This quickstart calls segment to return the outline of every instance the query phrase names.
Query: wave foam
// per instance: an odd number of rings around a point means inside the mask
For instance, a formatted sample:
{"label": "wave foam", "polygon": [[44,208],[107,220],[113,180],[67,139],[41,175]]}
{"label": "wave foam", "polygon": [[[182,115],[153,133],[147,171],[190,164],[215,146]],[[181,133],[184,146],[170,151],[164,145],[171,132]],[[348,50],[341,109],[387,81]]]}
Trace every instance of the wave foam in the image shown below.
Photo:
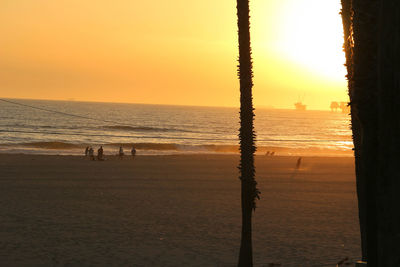
{"label": "wave foam", "polygon": [[191,131],[181,129],[169,128],[163,128],[144,126],[140,126],[116,125],[112,125],[110,126],[102,126],[101,128],[105,129],[118,130],[127,131],[146,132],[189,132]]}
{"label": "wave foam", "polygon": [[[37,154],[45,152],[52,154],[56,153],[69,154],[82,154],[86,146],[92,145],[95,148],[101,145],[105,148],[106,153],[113,154],[118,150],[119,146],[123,146],[124,149],[129,150],[134,146],[138,151],[139,154],[152,154],[179,153],[183,154],[192,153],[239,153],[239,145],[214,144],[196,145],[191,145],[172,143],[118,143],[96,144],[80,144],[57,141],[52,141],[50,142],[34,142],[14,144],[7,144],[2,147],[0,145],[0,151],[6,151],[13,153],[12,151],[16,151]],[[272,146],[258,146],[256,154],[264,155],[268,152],[275,152],[275,155],[305,155],[336,156],[352,156],[352,151],[348,149],[344,149],[310,148],[291,148]]]}

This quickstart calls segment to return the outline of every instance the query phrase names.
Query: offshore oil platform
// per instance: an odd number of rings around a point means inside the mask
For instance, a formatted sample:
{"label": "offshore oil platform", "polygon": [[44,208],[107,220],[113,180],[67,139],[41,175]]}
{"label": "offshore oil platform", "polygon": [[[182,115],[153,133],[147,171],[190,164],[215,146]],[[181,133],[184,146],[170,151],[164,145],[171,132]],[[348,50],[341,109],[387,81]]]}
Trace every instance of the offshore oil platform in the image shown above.
{"label": "offshore oil platform", "polygon": [[330,107],[331,111],[334,112],[338,112],[336,111],[341,110],[342,113],[350,113],[350,107],[347,102],[340,102],[332,101]]}
{"label": "offshore oil platform", "polygon": [[306,105],[299,101],[299,102],[294,103],[296,111],[297,110],[304,110],[302,111],[306,110]]}

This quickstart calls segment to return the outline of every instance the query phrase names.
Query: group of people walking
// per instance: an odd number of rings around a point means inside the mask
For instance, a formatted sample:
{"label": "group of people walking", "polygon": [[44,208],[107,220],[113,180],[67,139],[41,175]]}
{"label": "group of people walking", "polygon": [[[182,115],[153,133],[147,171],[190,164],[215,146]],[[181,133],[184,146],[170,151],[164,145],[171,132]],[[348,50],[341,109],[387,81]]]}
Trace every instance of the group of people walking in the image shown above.
{"label": "group of people walking", "polygon": [[[96,158],[94,154],[94,150],[91,146],[87,146],[85,150],[85,156],[90,158],[90,160],[95,160]],[[100,146],[100,147],[97,151],[97,160],[102,161],[104,160],[104,151],[102,146]],[[122,146],[120,146],[118,154],[119,158],[122,159],[124,155],[124,151]],[[136,154],[136,150],[134,146],[133,146],[131,150],[131,154],[134,158]]]}
{"label": "group of people walking", "polygon": [[[93,147],[89,146],[87,146],[85,150],[85,156],[91,158],[89,159],[94,160],[96,159],[94,154],[94,150]],[[101,145],[100,147],[97,151],[97,160],[101,161],[104,160],[104,153],[103,148]]]}

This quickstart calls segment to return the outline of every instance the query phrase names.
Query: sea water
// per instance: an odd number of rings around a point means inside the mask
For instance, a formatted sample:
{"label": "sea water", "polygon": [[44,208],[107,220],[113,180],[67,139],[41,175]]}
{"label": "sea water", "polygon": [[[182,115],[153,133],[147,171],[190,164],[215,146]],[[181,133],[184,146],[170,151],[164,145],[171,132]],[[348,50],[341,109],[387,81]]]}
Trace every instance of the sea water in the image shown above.
{"label": "sea water", "polygon": [[[128,151],[134,145],[139,154],[209,153],[238,153],[239,108],[177,106],[88,102],[5,99],[12,102],[0,101],[0,152],[17,153],[72,154],[83,154],[86,145],[96,147],[104,146],[106,154],[116,154],[120,145]],[[270,109],[255,109],[255,124],[257,153],[262,154],[274,152],[275,155],[352,155],[352,145],[349,115],[327,111],[305,111]]]}

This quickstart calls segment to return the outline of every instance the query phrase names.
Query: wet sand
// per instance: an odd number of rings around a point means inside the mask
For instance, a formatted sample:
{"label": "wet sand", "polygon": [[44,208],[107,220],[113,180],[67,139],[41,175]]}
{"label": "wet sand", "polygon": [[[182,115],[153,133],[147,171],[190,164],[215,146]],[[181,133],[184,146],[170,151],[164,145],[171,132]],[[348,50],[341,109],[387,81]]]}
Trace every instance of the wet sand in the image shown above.
{"label": "wet sand", "polygon": [[[76,156],[57,156],[0,154],[0,262],[2,266],[236,266],[240,239],[240,186],[237,167],[239,158],[235,155],[187,155],[165,156],[138,156],[133,160],[128,157],[122,160],[110,156],[105,162],[92,161]],[[284,266],[335,266],[336,262],[346,257],[356,260],[360,257],[359,234],[353,158],[303,157],[300,171],[293,171],[298,157],[274,157],[258,156],[256,160],[257,180],[262,193],[254,216],[253,243],[255,266],[266,266],[270,263],[280,263]]]}

